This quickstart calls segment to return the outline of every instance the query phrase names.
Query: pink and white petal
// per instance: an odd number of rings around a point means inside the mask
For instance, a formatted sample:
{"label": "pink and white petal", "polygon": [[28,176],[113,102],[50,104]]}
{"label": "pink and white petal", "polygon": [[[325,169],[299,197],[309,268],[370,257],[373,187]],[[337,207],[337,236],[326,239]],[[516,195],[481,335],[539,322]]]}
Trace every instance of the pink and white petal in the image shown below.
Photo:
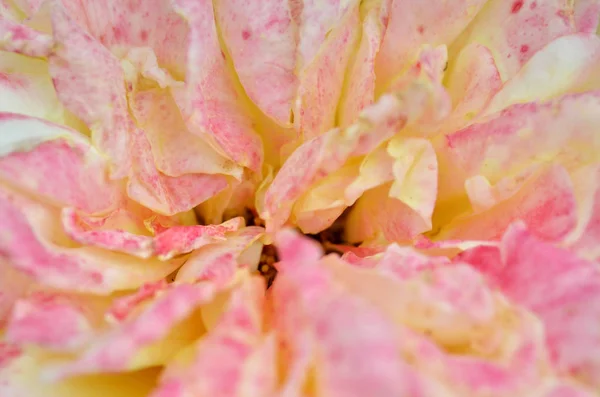
{"label": "pink and white petal", "polygon": [[125,321],[106,331],[105,335],[97,335],[78,357],[66,363],[59,363],[46,369],[48,376],[57,379],[75,375],[108,372],[116,372],[146,368],[162,364],[172,357],[178,350],[188,345],[201,335],[202,329],[191,325],[199,320],[193,314],[201,305],[210,301],[216,292],[214,286],[207,283],[201,284],[177,284],[165,290],[152,301],[136,316]]}
{"label": "pink and white petal", "polygon": [[571,181],[568,174],[564,168],[558,165],[548,167],[538,170],[526,179],[521,187],[511,196],[487,209],[478,213],[457,218],[442,229],[435,239],[481,240],[497,240],[502,236],[509,225],[516,220],[523,220],[535,234],[548,240],[559,241],[565,237],[575,227],[577,220],[576,202]]}
{"label": "pink and white petal", "polygon": [[142,258],[149,258],[153,253],[153,240],[151,236],[135,234],[121,229],[100,229],[108,218],[95,219],[90,217],[83,216],[71,208],[63,208],[61,215],[62,225],[66,234],[73,240],[82,245],[87,246],[92,246],[125,253]]}
{"label": "pink and white petal", "polygon": [[453,109],[449,120],[445,120],[442,126],[442,131],[454,131],[465,126],[482,111],[490,100],[501,88],[502,82],[494,61],[493,55],[488,48],[477,43],[472,43],[464,48],[458,55],[456,62],[448,72],[446,79],[447,90],[452,99]]}
{"label": "pink and white petal", "polygon": [[378,7],[371,8],[362,21],[362,35],[355,54],[349,63],[348,69],[346,73],[345,82],[337,112],[340,127],[344,128],[353,123],[357,116],[363,109],[374,101],[375,97],[375,59],[380,47],[384,32],[383,22],[381,16],[382,10]]}
{"label": "pink and white petal", "polygon": [[290,3],[274,0],[258,1],[232,0],[220,0],[215,3],[216,20],[226,47],[230,55],[238,77],[248,96],[265,114],[282,126],[291,126],[290,118],[298,84],[298,79],[295,73],[296,63],[297,27],[292,20]]}
{"label": "pink and white petal", "polygon": [[[13,268],[13,267],[3,259],[0,262],[0,328],[3,330],[15,303],[19,299],[23,297],[32,289],[34,284],[32,279],[25,274]],[[0,359],[0,368],[2,365],[2,359]],[[0,352],[0,358],[2,355]]]}
{"label": "pink and white petal", "polygon": [[423,218],[426,225],[431,229],[431,219],[437,195],[437,181],[438,169],[435,151],[429,141],[416,138],[393,138],[389,143],[387,148],[388,152],[395,160],[393,167],[394,180],[390,188],[389,196],[399,200],[408,206]]}
{"label": "pink and white petal", "polygon": [[[92,132],[92,142],[98,149],[109,157],[111,165],[111,177],[118,179],[126,176],[130,163],[130,131],[133,127],[128,111],[124,83],[124,75],[119,61],[99,42],[85,32],[70,18],[62,7],[57,5],[53,8],[52,19],[53,32],[56,43],[53,53],[49,57],[50,72],[59,98],[68,109],[85,122]],[[94,59],[93,63],[88,60]]]}
{"label": "pink and white petal", "polygon": [[303,139],[307,140],[323,134],[335,126],[336,112],[344,83],[345,71],[353,53],[355,45],[359,38],[360,17],[358,3],[354,2],[340,21],[331,31],[314,59],[301,70],[299,78],[298,96],[296,100],[294,112],[294,122],[296,130],[300,133]]}
{"label": "pink and white petal", "polygon": [[227,240],[228,233],[237,231],[244,226],[244,220],[241,216],[229,220],[219,225],[214,225],[174,226],[158,234],[154,239],[154,253],[164,260],[169,259],[177,255],[193,251],[205,245],[221,242]]}
{"label": "pink and white petal", "polygon": [[131,294],[115,299],[107,310],[106,317],[108,322],[116,323],[117,322],[121,322],[134,315],[142,307],[142,304],[152,299],[155,299],[158,294],[170,288],[172,288],[165,278],[155,282],[150,282],[143,285],[132,294]]}
{"label": "pink and white petal", "polygon": [[133,143],[131,156],[133,165],[127,186],[127,192],[130,198],[148,208],[160,214],[171,215],[187,211],[210,198],[227,187],[228,181],[226,176],[218,174],[213,175],[207,174],[187,174],[177,177],[171,177],[163,174],[156,169],[149,142],[143,130],[136,129],[131,131]]}
{"label": "pink and white petal", "polygon": [[254,171],[259,171],[263,158],[261,139],[256,133],[240,92],[236,88],[235,75],[230,71],[220,46],[212,3],[209,1],[175,0],[176,9],[188,23],[190,28],[187,56],[187,97],[179,105],[183,110],[183,114],[190,131],[203,137],[218,151],[237,163]]}
{"label": "pink and white petal", "polygon": [[3,188],[0,192],[0,210],[4,224],[5,233],[1,235],[0,245],[8,264],[25,273],[40,284],[61,289],[99,294],[109,294],[114,291],[135,288],[144,283],[165,277],[179,266],[181,261],[161,262],[156,259],[144,260],[125,255],[88,247],[77,247],[64,235],[60,227],[60,214],[58,210],[30,200]]}
{"label": "pink and white petal", "polygon": [[561,37],[551,42],[531,57],[523,66],[502,88],[493,98],[485,110],[486,115],[495,113],[513,104],[549,100],[568,93],[582,92],[600,89],[600,72],[597,67],[600,60],[600,36],[584,34],[575,34]]}
{"label": "pink and white petal", "polygon": [[119,374],[105,374],[76,377],[55,382],[43,381],[43,367],[48,363],[48,358],[42,353],[27,352],[16,357],[5,367],[0,372],[0,395],[11,397],[30,397],[34,396],[57,397],[67,397],[75,395],[83,396],[83,391],[90,397],[112,396],[117,397],[146,397],[155,386],[159,370],[154,368],[146,370]]}
{"label": "pink and white petal", "polygon": [[569,95],[544,103],[531,103],[514,105],[471,126],[444,136],[436,143],[440,174],[439,201],[463,195],[465,179],[477,175],[483,175],[493,186],[501,178],[518,175],[530,167],[537,164],[546,165],[550,160],[563,164],[568,171],[573,171],[580,167],[594,162],[600,149],[600,136],[595,133],[600,117],[600,92],[592,91],[584,93]]}
{"label": "pink and white petal", "polygon": [[257,227],[246,227],[228,235],[225,241],[207,245],[194,251],[190,257],[180,269],[177,274],[176,280],[183,282],[194,282],[200,280],[208,280],[218,285],[228,285],[234,278],[238,268],[255,268],[259,261],[262,244],[257,240],[264,234],[264,229]]}
{"label": "pink and white petal", "polygon": [[575,20],[575,26],[578,32],[597,34],[597,30],[600,23],[600,2],[597,0],[576,0],[574,6],[574,13],[573,17]]}
{"label": "pink and white petal", "polygon": [[[275,369],[273,364],[261,369],[271,372],[253,371],[248,366],[256,363],[257,358],[261,361],[273,362],[275,360],[273,348],[263,347],[270,342],[262,337],[262,323],[264,299],[263,290],[264,286],[261,278],[248,278],[234,290],[223,314],[215,327],[186,354],[190,356],[185,363],[176,361],[163,372],[159,386],[150,396],[157,397],[181,397],[193,395],[256,397],[270,395],[275,385]],[[265,356],[256,358],[256,354]]]}
{"label": "pink and white petal", "polygon": [[14,305],[11,316],[6,328],[6,339],[21,346],[31,345],[53,351],[72,351],[81,347],[93,336],[94,326],[86,311],[92,309],[88,302],[83,303],[85,298],[79,297],[75,300],[65,295],[38,293],[34,293],[27,297],[19,300]]}
{"label": "pink and white petal", "polygon": [[552,0],[548,1],[528,0],[493,0],[486,3],[469,26],[453,46],[451,53],[455,53],[470,44],[476,42],[489,48],[493,56],[502,80],[506,81],[516,74],[519,70],[534,54],[556,38],[576,32],[573,20],[573,2],[566,0]]}
{"label": "pink and white petal", "polygon": [[155,53],[160,65],[165,67],[176,76],[180,77],[185,75],[185,48],[188,31],[186,23],[174,10],[170,0],[135,0],[124,2],[117,0],[110,0],[100,4],[90,0],[79,1],[71,0],[61,0],[63,5],[74,18],[78,24],[86,29],[89,34],[99,41],[117,56],[121,56],[130,49],[146,47]]}
{"label": "pink and white petal", "polygon": [[484,3],[482,0],[463,0],[456,2],[414,2],[403,0],[394,0],[391,5],[387,27],[376,62],[377,90],[380,93],[385,91],[392,80],[407,69],[417,56],[423,44],[429,44],[433,46],[444,45],[450,45],[475,16]]}
{"label": "pink and white petal", "polygon": [[46,57],[51,53],[54,43],[52,37],[29,27],[2,17],[0,20],[0,37],[3,37],[0,41],[0,50],[13,52],[32,57]]}
{"label": "pink and white petal", "polygon": [[10,113],[1,113],[0,118],[0,176],[6,183],[24,190],[50,203],[60,206],[71,206],[89,213],[108,211],[120,202],[121,198],[120,186],[108,180],[105,160],[89,143],[86,137],[64,127],[38,119]]}
{"label": "pink and white petal", "polygon": [[374,241],[382,238],[388,241],[409,241],[419,234],[428,231],[430,227],[423,217],[406,204],[399,200],[390,196],[390,189],[392,184],[391,182],[373,189],[366,191],[350,210],[345,227],[345,237],[348,242],[355,242]]}
{"label": "pink and white petal", "polygon": [[177,106],[169,91],[158,89],[134,92],[130,100],[130,105],[134,116],[138,124],[145,132],[150,144],[157,169],[166,175],[176,177],[191,173],[210,174],[225,174],[232,175],[237,178],[241,177],[242,169],[230,160],[220,155],[205,141],[200,137],[189,132]]}
{"label": "pink and white petal", "polygon": [[[546,342],[556,369],[563,374],[572,376],[594,387],[598,387],[599,373],[600,369],[598,336],[600,329],[597,319],[600,315],[600,274],[595,264],[581,259],[570,252],[554,246],[535,237],[524,228],[522,224],[515,224],[509,228],[503,238],[499,251],[493,252],[493,248],[477,249],[466,252],[464,258],[481,272],[510,299],[532,311],[541,319],[545,326]],[[544,263],[543,273],[539,271],[539,263]]]}
{"label": "pink and white petal", "polygon": [[295,201],[312,185],[343,166],[350,157],[365,155],[388,139],[403,127],[420,109],[419,105],[414,105],[392,95],[385,95],[374,104],[365,109],[355,123],[343,130],[335,129],[302,144],[286,161],[265,193],[261,216],[266,222],[268,232],[274,231],[282,226],[289,217]]}

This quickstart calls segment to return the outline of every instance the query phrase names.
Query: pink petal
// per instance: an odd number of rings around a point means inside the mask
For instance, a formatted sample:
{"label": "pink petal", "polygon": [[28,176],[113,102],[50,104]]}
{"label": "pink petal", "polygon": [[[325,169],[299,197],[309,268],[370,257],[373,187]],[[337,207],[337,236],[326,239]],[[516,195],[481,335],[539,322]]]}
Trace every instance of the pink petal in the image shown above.
{"label": "pink petal", "polygon": [[60,206],[71,206],[89,213],[103,212],[113,208],[121,199],[120,187],[108,180],[105,160],[89,143],[85,137],[76,132],[42,120],[14,114],[0,114],[0,155],[0,176],[7,182],[36,196],[49,203]]}
{"label": "pink petal", "polygon": [[[264,339],[262,335],[263,284],[261,279],[247,279],[233,292],[226,309],[215,328],[194,346],[187,364],[175,363],[167,368],[161,378],[161,383],[152,395],[154,397],[182,397],[190,395],[230,396],[256,397],[270,395],[275,385],[274,351],[272,338]],[[253,370],[250,366],[263,362],[268,365],[260,371]]]}
{"label": "pink petal", "polygon": [[194,173],[205,174],[228,174],[237,177],[241,177],[242,169],[231,161],[218,154],[206,141],[188,131],[178,108],[169,91],[165,90],[154,89],[135,92],[130,96],[130,105],[134,116],[138,124],[145,132],[151,147],[152,153],[157,169],[166,175],[175,177]]}
{"label": "pink petal", "polygon": [[505,81],[512,77],[537,51],[556,38],[575,32],[575,28],[571,16],[573,12],[572,2],[567,0],[552,0],[548,1],[530,0],[494,0],[487,3],[478,14],[455,45],[456,51],[471,43],[476,42],[489,48],[492,53],[502,80]]}
{"label": "pink petal", "polygon": [[[219,285],[226,285],[232,281],[238,268],[251,268],[256,267],[260,258],[260,251],[263,245],[257,241],[265,231],[259,227],[246,227],[228,235],[225,241],[209,244],[194,251],[190,257],[180,269],[177,274],[177,281],[182,281],[193,282],[199,280],[209,280]],[[243,254],[248,253],[249,257]]]}
{"label": "pink petal", "polygon": [[577,173],[574,179],[574,184],[585,189],[585,198],[578,197],[579,217],[579,221],[577,226],[572,235],[568,236],[567,243],[570,249],[578,253],[578,255],[592,261],[598,261],[600,258],[600,246],[598,243],[600,240],[600,164],[592,167],[584,169]]}
{"label": "pink petal", "polygon": [[598,26],[600,22],[600,1],[596,0],[576,0],[574,6],[574,13],[575,25],[578,32],[591,33],[593,34],[597,32]]}
{"label": "pink petal", "polygon": [[88,33],[114,53],[119,53],[123,48],[150,47],[156,55],[160,64],[166,67],[176,75],[182,77],[185,73],[185,48],[188,31],[185,21],[174,11],[170,1],[166,0],[132,0],[125,2],[117,0],[111,0],[101,3],[90,0],[77,1],[73,0],[62,0],[64,7],[80,26],[84,27]]}
{"label": "pink petal", "polygon": [[35,57],[45,57],[49,55],[52,49],[53,43],[52,37],[21,24],[2,18],[0,21],[0,35],[3,39],[0,43],[0,48],[4,51],[14,52],[28,56]]}
{"label": "pink petal", "polygon": [[225,176],[217,174],[213,175],[205,174],[188,174],[177,177],[172,177],[162,174],[157,170],[152,157],[150,145],[143,131],[136,129],[131,131],[133,144],[132,148],[133,168],[127,186],[127,194],[134,200],[160,214],[169,215],[187,211],[210,198],[227,187],[228,183]]}
{"label": "pink petal", "polygon": [[[537,239],[520,225],[511,226],[503,238],[499,255],[490,255],[491,247],[485,250],[475,249],[466,253],[463,259],[467,260],[481,271],[511,299],[537,314],[545,325],[546,341],[556,368],[562,373],[571,375],[593,386],[598,387],[600,364],[600,346],[599,342],[600,328],[597,320],[600,313],[600,274],[594,264],[578,258],[569,252]],[[543,272],[538,266],[543,263]]]}
{"label": "pink petal", "polygon": [[480,0],[463,0],[456,2],[414,2],[402,0],[393,0],[389,13],[389,20],[383,41],[376,62],[377,88],[382,93],[394,78],[405,70],[416,57],[422,45],[426,43],[435,46],[444,44],[449,45],[470,22],[482,6],[484,2]]}
{"label": "pink petal", "polygon": [[[80,374],[103,372],[114,372],[145,367],[160,363],[172,356],[174,352],[192,342],[198,335],[198,330],[194,331],[187,328],[192,324],[187,324],[181,335],[174,334],[169,338],[165,339],[176,327],[180,323],[187,319],[201,304],[206,303],[213,298],[215,291],[214,287],[209,284],[191,285],[187,284],[173,286],[156,298],[137,316],[127,320],[100,336],[96,336],[92,342],[79,357],[70,362],[48,369],[48,373],[55,379]],[[154,353],[144,355],[145,349],[163,340],[166,345]]]}
{"label": "pink petal", "polygon": [[145,282],[164,277],[173,271],[181,262],[172,261],[165,264],[155,259],[143,260],[124,255],[86,247],[75,247],[57,226],[60,225],[59,211],[35,202],[3,188],[0,192],[0,209],[6,232],[0,240],[0,246],[8,263],[31,277],[39,283],[61,289],[102,294],[108,294],[116,290],[135,288]]}
{"label": "pink petal", "polygon": [[357,41],[360,21],[358,4],[354,4],[348,10],[337,25],[332,29],[315,58],[303,68],[300,74],[300,82],[294,115],[295,128],[301,133],[304,139],[309,139],[321,135],[335,126],[336,111],[344,83],[344,74],[354,47]]}
{"label": "pink petal", "polygon": [[443,227],[436,239],[483,240],[496,240],[500,238],[508,226],[514,221],[519,219],[525,222],[536,235],[551,240],[557,241],[563,238],[575,227],[577,214],[576,203],[571,182],[568,174],[563,167],[556,165],[538,171],[524,181],[522,186],[511,196],[486,210],[476,214],[460,217]]}
{"label": "pink petal", "polygon": [[238,77],[250,99],[267,115],[283,126],[289,126],[293,102],[295,98],[298,82],[295,72],[296,64],[297,28],[292,20],[290,3],[273,0],[250,2],[239,0],[221,0],[215,3],[215,13],[225,45],[231,57]]}
{"label": "pink petal", "polygon": [[[25,296],[32,287],[34,281],[26,275],[14,268],[4,260],[0,260],[0,327],[4,328],[9,316],[16,301]],[[0,359],[0,367],[1,363],[2,359]]]}
{"label": "pink petal", "polygon": [[[58,96],[65,106],[86,123],[92,131],[92,140],[95,147],[108,156],[111,162],[111,177],[116,178],[124,177],[129,167],[130,151],[130,131],[133,127],[128,114],[125,92],[123,72],[118,60],[96,40],[80,28],[67,14],[60,5],[53,8],[52,18],[53,34],[57,44],[49,59],[50,70]],[[94,59],[93,63],[88,60]]]}
{"label": "pink petal", "polygon": [[204,0],[200,2],[185,0],[176,0],[177,10],[188,21],[190,28],[189,42],[187,52],[187,97],[181,106],[190,131],[207,139],[214,148],[239,164],[255,171],[259,170],[263,156],[260,138],[253,129],[252,121],[247,114],[236,90],[234,78],[229,71],[218,41],[217,28],[213,19],[214,13],[212,2]]}

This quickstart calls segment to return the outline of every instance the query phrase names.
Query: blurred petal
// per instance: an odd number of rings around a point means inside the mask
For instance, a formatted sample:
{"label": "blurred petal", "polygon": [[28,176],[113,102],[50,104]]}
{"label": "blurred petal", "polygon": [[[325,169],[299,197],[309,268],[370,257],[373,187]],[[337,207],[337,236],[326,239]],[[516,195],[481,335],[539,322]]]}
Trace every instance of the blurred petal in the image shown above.
{"label": "blurred petal", "polygon": [[53,44],[52,37],[21,24],[2,18],[0,21],[0,36],[2,39],[0,42],[0,50],[14,52],[28,56],[35,57],[44,57],[50,54]]}
{"label": "blurred petal", "polygon": [[56,379],[81,374],[105,372],[114,372],[144,368],[162,364],[174,355],[176,351],[193,342],[201,333],[202,329],[197,326],[198,319],[194,317],[194,312],[201,305],[211,300],[216,290],[212,285],[206,283],[194,285],[189,284],[173,285],[160,294],[141,311],[136,317],[128,319],[109,330],[103,335],[97,335],[78,357],[69,362],[52,365],[48,369],[48,374]]}
{"label": "blurred petal", "polygon": [[250,2],[239,0],[220,0],[215,3],[215,12],[225,45],[231,57],[238,77],[250,99],[267,115],[283,126],[290,126],[290,117],[298,83],[295,72],[296,64],[297,28],[292,19],[290,3],[273,0]]}
{"label": "blurred petal", "polygon": [[[4,328],[6,322],[12,310],[13,306],[18,299],[26,295],[32,286],[33,280],[23,273],[15,269],[3,259],[0,262],[0,328]],[[0,353],[0,368],[2,365],[2,353]]]}
{"label": "blurred petal", "polygon": [[597,0],[576,0],[574,6],[574,13],[575,25],[578,32],[589,33],[596,33],[600,20],[600,2]]}
{"label": "blurred petal", "polygon": [[383,92],[397,75],[403,72],[417,56],[421,46],[426,43],[435,46],[444,44],[449,45],[461,32],[479,11],[484,2],[480,0],[464,0],[449,2],[414,2],[402,0],[393,0],[390,10],[389,20],[383,41],[376,62],[377,87],[379,92]]}
{"label": "blurred petal", "polygon": [[[160,385],[150,396],[157,397],[182,397],[192,395],[259,397],[267,396],[272,393],[275,385],[276,377],[274,365],[274,349],[272,337],[262,338],[263,285],[262,280],[255,278],[248,278],[234,290],[225,311],[215,327],[187,353],[189,359],[176,361],[169,365],[161,377]],[[260,372],[250,366],[265,363],[266,367],[260,367]]]}
{"label": "blurred petal", "polygon": [[576,203],[571,182],[568,174],[562,166],[554,165],[540,170],[527,177],[520,187],[512,194],[479,213],[465,215],[456,219],[443,227],[436,239],[482,240],[496,240],[501,237],[508,226],[514,221],[519,219],[525,222],[536,235],[551,240],[557,241],[563,238],[575,227],[577,214]]}
{"label": "blurred petal", "polygon": [[217,150],[239,164],[255,171],[260,169],[263,154],[260,138],[254,131],[252,121],[247,113],[235,86],[234,76],[229,70],[225,57],[220,48],[217,27],[213,19],[214,13],[212,2],[204,0],[197,2],[189,0],[176,0],[177,10],[188,23],[190,28],[189,42],[187,52],[187,67],[186,80],[187,96],[182,104],[183,114],[190,131],[203,137]]}
{"label": "blurred petal", "polygon": [[[463,259],[474,265],[483,273],[512,300],[537,314],[545,325],[546,341],[556,368],[562,373],[570,375],[594,387],[598,387],[600,364],[599,324],[597,320],[600,313],[600,274],[595,264],[578,258],[574,254],[537,239],[519,223],[510,227],[502,239],[500,250],[497,254],[490,253],[491,248],[483,249],[477,248],[464,254]],[[541,273],[539,266],[540,262],[544,264]]]}

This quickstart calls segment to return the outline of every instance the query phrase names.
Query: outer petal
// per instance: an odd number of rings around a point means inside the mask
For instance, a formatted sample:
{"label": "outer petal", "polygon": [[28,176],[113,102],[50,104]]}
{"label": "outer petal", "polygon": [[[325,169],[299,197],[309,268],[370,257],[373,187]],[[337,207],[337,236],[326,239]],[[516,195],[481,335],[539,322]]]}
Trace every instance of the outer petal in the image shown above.
{"label": "outer petal", "polygon": [[[511,227],[503,238],[499,252],[494,253],[492,248],[468,250],[462,258],[473,264],[480,270],[512,300],[524,306],[539,316],[545,325],[546,333],[546,341],[556,368],[562,373],[571,375],[598,388],[600,366],[599,339],[600,327],[597,320],[600,315],[600,274],[594,264],[580,259],[571,253],[541,241],[529,234],[520,224]],[[539,263],[544,263],[543,272],[539,271]]]}
{"label": "outer petal", "polygon": [[[273,392],[276,379],[274,341],[272,337],[262,338],[262,328],[263,284],[261,279],[254,278],[245,280],[233,293],[225,311],[214,329],[209,333],[186,354],[190,356],[185,363],[176,361],[167,368],[161,379],[161,383],[158,388],[151,396],[156,397],[181,397],[193,395],[256,397],[267,396]],[[260,372],[251,367],[262,362],[267,366],[262,368]]]}
{"label": "outer petal", "polygon": [[87,138],[76,132],[42,120],[14,114],[0,114],[0,156],[0,179],[49,203],[60,206],[71,206],[89,213],[104,212],[119,204],[121,197],[120,187],[107,178],[104,158],[89,144]]}
{"label": "outer petal", "polygon": [[215,12],[224,42],[232,59],[238,77],[250,99],[267,115],[283,126],[289,126],[293,102],[299,81],[295,73],[296,61],[297,27],[293,21],[291,13],[292,2],[282,2],[274,0],[261,1],[221,0],[215,3]]}
{"label": "outer petal", "polygon": [[0,21],[0,36],[2,39],[0,42],[0,50],[14,52],[33,57],[44,57],[50,54],[53,43],[52,37],[35,30],[27,26],[5,19],[3,15]]}
{"label": "outer petal", "polygon": [[[195,310],[202,304],[211,300],[215,292],[213,285],[207,283],[195,285],[187,284],[175,285],[165,291],[144,308],[138,316],[127,320],[101,336],[97,335],[78,357],[69,362],[48,367],[48,375],[54,378],[90,373],[113,372],[143,368],[162,364],[178,350],[194,341],[202,332],[197,327],[198,318],[193,315]],[[192,326],[196,322],[196,327]]]}
{"label": "outer petal", "polygon": [[4,224],[3,229],[8,232],[3,234],[0,243],[2,251],[9,264],[27,274],[40,283],[62,289],[103,294],[108,294],[113,291],[134,288],[145,282],[165,277],[180,264],[174,261],[163,263],[156,260],[141,260],[129,256],[86,247],[74,247],[58,227],[60,223],[58,211],[38,203],[31,202],[28,198],[3,189],[0,193],[0,210]]}
{"label": "outer petal", "polygon": [[183,109],[184,116],[191,132],[203,136],[219,151],[241,165],[256,171],[260,169],[263,153],[260,139],[253,129],[252,122],[236,88],[233,75],[228,69],[225,54],[221,52],[217,30],[214,20],[214,12],[212,2],[204,0],[197,2],[186,0],[176,0],[177,10],[187,21],[190,27],[189,43],[187,53],[187,96],[180,105]]}
{"label": "outer petal", "polygon": [[600,22],[600,2],[597,0],[576,0],[574,7],[574,14],[575,24],[577,31],[587,33],[597,33],[598,26]]}
{"label": "outer petal", "polygon": [[404,0],[394,0],[391,5],[388,24],[376,63],[377,88],[380,93],[386,90],[389,84],[396,76],[404,71],[417,56],[421,46],[426,43],[435,46],[444,44],[449,45],[454,40],[473,18],[484,3],[480,0],[463,0],[456,2],[416,2]]}
{"label": "outer petal", "polygon": [[[58,96],[65,106],[86,123],[92,131],[92,140],[95,146],[109,156],[112,166],[111,175],[114,179],[124,177],[129,167],[130,149],[130,131],[133,127],[129,118],[125,93],[123,72],[119,63],[102,45],[85,32],[70,18],[62,7],[55,6],[52,15],[52,22],[54,38],[57,44],[53,53],[49,58],[50,70]],[[93,64],[88,61],[94,59]]]}

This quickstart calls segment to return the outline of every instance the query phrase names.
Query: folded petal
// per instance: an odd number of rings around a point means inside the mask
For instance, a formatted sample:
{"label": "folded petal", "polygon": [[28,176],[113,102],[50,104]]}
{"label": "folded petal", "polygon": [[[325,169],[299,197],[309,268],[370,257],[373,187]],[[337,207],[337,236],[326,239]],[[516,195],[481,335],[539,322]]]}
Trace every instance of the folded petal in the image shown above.
{"label": "folded petal", "polygon": [[116,178],[123,178],[129,169],[130,131],[133,127],[128,112],[125,92],[123,72],[118,60],[105,48],[71,19],[63,8],[57,5],[53,8],[52,19],[53,34],[56,45],[53,52],[49,57],[50,72],[59,98],[68,109],[85,122],[92,132],[93,145],[109,157],[111,165],[111,177]]}
{"label": "folded petal", "polygon": [[7,113],[2,113],[0,119],[0,177],[4,182],[23,190],[48,203],[60,206],[70,206],[88,213],[104,212],[119,204],[121,197],[120,186],[108,180],[105,160],[90,144],[87,137],[67,128],[35,118]]}
{"label": "folded petal", "polygon": [[225,56],[221,51],[212,2],[208,1],[195,2],[188,0],[176,0],[176,6],[178,11],[188,23],[190,29],[187,53],[187,69],[186,78],[187,96],[180,105],[190,131],[203,137],[212,144],[214,148],[239,164],[255,171],[260,169],[263,155],[260,137],[255,133],[251,119],[236,87],[234,76],[228,67]]}
{"label": "folded petal", "polygon": [[292,108],[298,84],[298,80],[295,73],[296,63],[297,27],[292,20],[291,3],[273,0],[256,2],[249,2],[238,0],[219,0],[214,6],[218,25],[240,81],[250,99],[268,116],[282,126],[289,126]]}
{"label": "folded petal", "polygon": [[49,55],[54,44],[51,36],[35,30],[25,25],[20,24],[3,17],[0,21],[0,35],[3,39],[0,43],[0,49],[33,57],[44,57]]}
{"label": "folded petal", "polygon": [[476,42],[490,49],[503,82],[512,77],[537,51],[556,38],[575,32],[575,28],[572,17],[573,11],[573,2],[566,0],[539,1],[535,0],[491,0],[485,5],[453,46],[450,53],[455,53],[470,44]]}
{"label": "folded petal", "polygon": [[475,16],[484,3],[480,0],[463,0],[455,2],[415,2],[400,0],[393,0],[389,13],[389,20],[383,41],[376,62],[377,87],[379,92],[385,91],[391,81],[401,73],[405,71],[417,56],[423,44],[428,44],[435,46],[445,44],[449,46]]}

